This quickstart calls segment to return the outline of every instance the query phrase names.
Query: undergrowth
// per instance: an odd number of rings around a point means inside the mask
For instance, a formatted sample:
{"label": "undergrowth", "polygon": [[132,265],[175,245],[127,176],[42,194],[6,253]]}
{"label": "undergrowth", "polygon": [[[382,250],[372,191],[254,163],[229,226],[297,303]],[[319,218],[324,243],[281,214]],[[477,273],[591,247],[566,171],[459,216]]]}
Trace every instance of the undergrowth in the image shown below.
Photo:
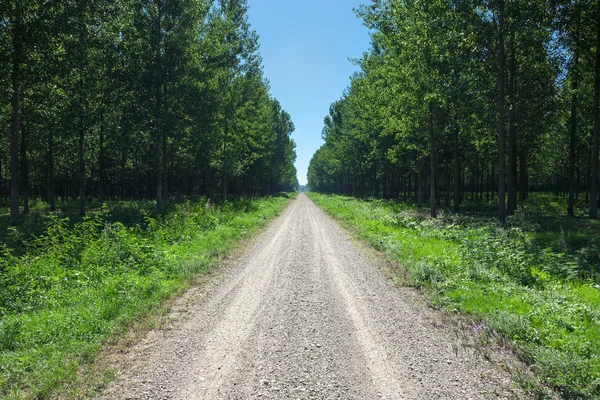
{"label": "undergrowth", "polygon": [[[0,398],[47,398],[62,385],[76,381],[79,368],[95,358],[106,339],[123,331],[128,324],[185,287],[187,278],[206,271],[231,250],[236,240],[248,235],[276,215],[289,200],[287,196],[241,199],[216,205],[205,199],[173,204],[163,213],[150,213],[151,207],[137,207],[130,205],[113,205],[91,214],[82,221],[74,223],[59,213],[44,214],[42,234],[33,235],[21,229],[11,229],[0,246]],[[132,209],[137,210],[138,218],[130,219]]]}
{"label": "undergrowth", "polygon": [[[400,261],[409,275],[402,283],[423,288],[430,293],[432,302],[437,306],[466,313],[482,323],[490,337],[502,337],[511,341],[519,348],[522,356],[539,374],[539,378],[565,399],[600,399],[600,246],[597,221],[586,221],[580,230],[570,220],[561,225],[551,217],[546,226],[538,220],[527,218],[523,211],[510,218],[506,226],[501,226],[492,218],[472,217],[448,214],[434,220],[408,205],[390,201],[368,200],[309,193],[311,199],[369,243],[386,254],[392,260]],[[576,246],[571,242],[576,237]]]}

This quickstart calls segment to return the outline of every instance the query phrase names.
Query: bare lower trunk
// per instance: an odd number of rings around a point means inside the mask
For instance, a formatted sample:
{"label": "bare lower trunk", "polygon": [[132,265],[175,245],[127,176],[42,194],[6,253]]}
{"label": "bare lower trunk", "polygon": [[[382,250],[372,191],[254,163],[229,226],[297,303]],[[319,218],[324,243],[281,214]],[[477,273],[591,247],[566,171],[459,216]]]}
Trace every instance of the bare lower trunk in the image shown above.
{"label": "bare lower trunk", "polygon": [[429,101],[429,126],[430,148],[430,166],[431,170],[430,189],[430,216],[434,219],[437,215],[436,186],[436,179],[435,156],[435,139],[433,123],[433,103]]}
{"label": "bare lower trunk", "polygon": [[158,209],[162,208],[162,202],[163,204],[162,195],[162,177],[161,172],[160,141],[155,137],[155,152],[156,156],[155,165],[156,192],[156,201]]}
{"label": "bare lower trunk", "polygon": [[592,143],[591,166],[590,205],[590,218],[598,218],[598,202],[599,154],[600,126],[600,0],[597,3],[597,11],[596,26],[597,30],[596,43],[596,54],[594,80],[594,107],[593,111],[594,115],[594,126]]}
{"label": "bare lower trunk", "polygon": [[165,129],[163,133],[162,146],[162,173],[163,181],[162,183],[163,195],[162,197],[164,202],[168,202],[169,197],[168,178],[169,175],[167,151],[167,134]]}
{"label": "bare lower trunk", "polygon": [[574,206],[576,187],[575,171],[576,157],[577,120],[577,106],[578,98],[577,94],[578,84],[577,79],[573,79],[573,90],[571,108],[569,144],[569,167],[568,169],[569,181],[568,214],[569,218],[574,216]]}
{"label": "bare lower trunk", "polygon": [[29,178],[28,169],[27,146],[28,144],[26,134],[25,124],[21,122],[21,130],[20,153],[20,158],[21,186],[21,191],[20,196],[22,200],[23,204],[23,214],[29,214]]}
{"label": "bare lower trunk", "polygon": [[[224,200],[227,200],[228,190],[228,186],[227,173],[225,170],[223,173],[223,196]],[[339,193],[339,190],[336,190],[337,193]]]}
{"label": "bare lower trunk", "polygon": [[53,134],[54,133],[50,132],[48,138],[48,180],[47,184],[48,196],[48,200],[50,211],[56,211],[56,206],[55,201],[56,191],[54,175],[54,169],[53,146],[54,146],[53,139]]}
{"label": "bare lower trunk", "polygon": [[455,171],[454,186],[454,212],[458,212],[460,210],[461,196],[461,174],[460,153],[459,136],[459,132],[458,127],[455,132],[455,137],[454,160]]}
{"label": "bare lower trunk", "polygon": [[517,136],[515,95],[516,85],[516,61],[515,59],[514,28],[511,33],[510,46],[511,49],[510,74],[508,90],[508,95],[510,100],[509,121],[508,165],[508,174],[507,178],[508,182],[508,204],[507,211],[509,214],[513,214],[517,206]]}
{"label": "bare lower trunk", "polygon": [[422,167],[419,167],[418,177],[418,181],[417,183],[418,187],[417,192],[417,197],[418,209],[422,208],[423,202],[423,178]]}
{"label": "bare lower trunk", "polygon": [[162,81],[163,77],[162,70],[162,43],[163,45],[161,19],[162,21],[162,2],[157,0],[158,15],[156,19],[156,25],[154,35],[154,41],[155,63],[154,67],[155,83],[155,123],[154,127],[155,167],[156,191],[156,198],[157,208],[161,209],[163,205],[162,188],[162,175],[161,154],[161,141],[164,127],[162,117],[162,88],[163,84]]}
{"label": "bare lower trunk", "polygon": [[506,118],[505,101],[505,85],[504,81],[505,67],[504,29],[504,0],[500,0],[499,5],[499,32],[498,43],[499,55],[498,59],[499,67],[498,79],[499,91],[499,98],[498,102],[499,114],[499,169],[498,173],[499,219],[504,224],[506,217],[506,192],[505,183],[506,161],[506,153],[505,149],[506,145],[505,118]]}
{"label": "bare lower trunk", "polygon": [[84,217],[85,213],[86,191],[86,177],[85,154],[85,132],[83,127],[80,127],[79,142],[79,182],[80,186],[79,195],[79,215]]}
{"label": "bare lower trunk", "polygon": [[569,147],[568,185],[569,194],[568,201],[568,208],[567,210],[569,218],[574,216],[574,205],[576,193],[576,165],[577,129],[577,118],[578,96],[578,83],[579,43],[579,16],[577,17],[574,50],[574,54],[570,74],[572,85],[571,113],[570,120]]}
{"label": "bare lower trunk", "polygon": [[100,118],[99,149],[98,159],[99,167],[99,201],[102,206],[105,201],[105,175],[104,154],[105,150],[104,149],[104,120],[102,115]]}
{"label": "bare lower trunk", "polygon": [[13,43],[12,76],[11,116],[10,167],[11,173],[10,196],[10,225],[16,225],[19,217],[19,164],[18,160],[19,156],[20,120],[19,111],[20,113],[20,75],[22,51],[21,26],[21,3],[17,0],[13,17],[12,39]]}
{"label": "bare lower trunk", "polygon": [[519,190],[520,201],[523,202],[527,200],[528,196],[528,185],[529,187],[528,179],[527,158],[527,154],[525,150],[521,150],[521,153],[519,158],[520,164]]}

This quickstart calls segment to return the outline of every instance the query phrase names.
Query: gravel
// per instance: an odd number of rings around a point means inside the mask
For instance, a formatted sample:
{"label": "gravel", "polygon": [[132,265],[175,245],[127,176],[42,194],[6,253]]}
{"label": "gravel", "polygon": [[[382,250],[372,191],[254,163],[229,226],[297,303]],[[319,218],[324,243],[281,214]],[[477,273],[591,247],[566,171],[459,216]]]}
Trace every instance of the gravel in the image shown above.
{"label": "gravel", "polygon": [[432,322],[433,312],[416,296],[406,296],[385,277],[368,255],[354,244],[350,237],[304,195],[300,195],[245,254],[237,265],[207,294],[189,304],[187,318],[173,324],[170,329],[153,332],[137,346],[134,357],[100,397],[108,399],[440,399],[498,399],[515,397],[510,376],[472,347],[463,345],[455,330]]}

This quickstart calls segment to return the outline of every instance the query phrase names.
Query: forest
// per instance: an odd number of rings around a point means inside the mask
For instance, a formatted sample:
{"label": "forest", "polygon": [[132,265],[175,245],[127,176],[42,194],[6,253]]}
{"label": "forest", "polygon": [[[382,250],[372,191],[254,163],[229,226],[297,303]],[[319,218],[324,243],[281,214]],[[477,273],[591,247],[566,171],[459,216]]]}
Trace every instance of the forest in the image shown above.
{"label": "forest", "polygon": [[581,0],[563,1],[514,0],[420,1],[376,0],[355,10],[371,33],[371,48],[355,61],[359,69],[340,99],[331,105],[322,132],[324,143],[313,156],[308,171],[309,197],[357,236],[384,254],[396,267],[393,273],[398,284],[423,289],[432,307],[467,316],[484,342],[512,347],[533,373],[521,367],[512,372],[530,398],[596,399],[600,396],[598,352],[600,348],[600,251],[598,215],[598,149],[600,129],[600,1]]}
{"label": "forest", "polygon": [[91,201],[101,204],[109,200],[155,199],[159,209],[170,200],[192,195],[256,195],[296,189],[295,145],[290,136],[294,129],[291,117],[269,93],[269,83],[263,75],[257,34],[249,26],[246,1],[181,0],[109,1],[105,0],[59,1],[14,0],[0,2],[0,131],[5,133],[0,138],[0,201],[10,205],[10,224],[18,224],[20,215],[29,213],[31,199],[41,199],[46,210],[55,211],[58,202],[76,202],[79,214],[84,215]]}
{"label": "forest", "polygon": [[95,397],[107,380],[107,370],[96,372],[94,364],[103,349],[132,331],[147,329],[164,314],[170,302],[288,205],[297,186],[292,118],[272,95],[263,71],[257,34],[250,26],[247,0],[47,0],[0,0],[0,221],[0,398],[16,399],[69,398]]}
{"label": "forest", "polygon": [[434,218],[440,205],[458,212],[466,201],[494,201],[499,220],[503,221],[528,200],[530,192],[551,192],[566,199],[565,212],[568,216],[585,215],[594,219],[598,217],[598,165],[600,69],[600,2],[587,0],[553,1],[415,1],[377,0],[358,9],[357,13],[371,31],[372,47],[356,62],[360,69],[341,98],[331,105],[322,133],[325,144],[313,155],[308,174],[309,188],[322,192],[409,200],[420,206],[427,202]]}

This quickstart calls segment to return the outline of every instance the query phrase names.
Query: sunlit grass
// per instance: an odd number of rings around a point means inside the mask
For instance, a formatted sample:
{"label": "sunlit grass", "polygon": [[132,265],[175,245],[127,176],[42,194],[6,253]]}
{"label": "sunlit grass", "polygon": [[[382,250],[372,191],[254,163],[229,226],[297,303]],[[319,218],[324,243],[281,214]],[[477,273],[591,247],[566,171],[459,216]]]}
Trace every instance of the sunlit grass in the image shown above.
{"label": "sunlit grass", "polygon": [[[254,232],[280,211],[290,201],[287,196],[237,200],[216,206],[204,198],[171,205],[164,213],[151,213],[152,207],[146,204],[113,204],[79,222],[68,221],[62,213],[43,216],[44,232],[32,237],[28,224],[11,233],[13,237],[1,250],[0,267],[0,398],[47,398],[62,385],[76,381],[81,365],[93,360],[107,338],[120,332],[131,322],[186,287],[187,278],[207,271],[233,248],[235,241]],[[134,219],[126,210],[136,210]]]}
{"label": "sunlit grass", "polygon": [[[447,214],[435,221],[407,205],[388,201],[358,199],[309,193],[311,199],[360,237],[395,261],[400,261],[408,276],[408,281],[402,276],[402,283],[422,288],[431,295],[431,302],[436,306],[465,313],[484,324],[490,337],[498,336],[511,341],[521,350],[523,357],[540,371],[540,378],[553,387],[565,398],[598,398],[600,394],[600,305],[599,266],[595,260],[600,251],[595,221],[563,221],[554,215],[546,225],[538,214],[535,221],[523,213],[510,219],[508,226],[502,227],[491,217],[480,215],[476,217]],[[547,208],[535,206],[536,211],[548,212]]]}

